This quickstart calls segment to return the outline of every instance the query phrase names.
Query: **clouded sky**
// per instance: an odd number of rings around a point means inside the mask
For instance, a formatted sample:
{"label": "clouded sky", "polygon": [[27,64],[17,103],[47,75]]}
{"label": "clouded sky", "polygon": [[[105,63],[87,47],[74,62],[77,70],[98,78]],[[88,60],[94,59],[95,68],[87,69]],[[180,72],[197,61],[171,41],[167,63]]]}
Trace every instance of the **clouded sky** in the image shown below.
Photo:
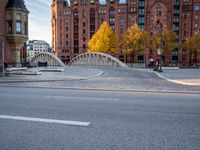
{"label": "clouded sky", "polygon": [[[52,0],[24,0],[27,7],[30,12],[29,15],[29,39],[32,40],[43,40],[47,42],[51,45],[51,4]],[[106,1],[104,0],[99,0],[102,1]],[[124,1],[126,0],[122,0],[120,1]]]}
{"label": "clouded sky", "polygon": [[53,0],[24,0],[27,7],[30,12],[29,15],[29,39],[32,40],[44,40],[50,44],[51,44],[51,1]]}

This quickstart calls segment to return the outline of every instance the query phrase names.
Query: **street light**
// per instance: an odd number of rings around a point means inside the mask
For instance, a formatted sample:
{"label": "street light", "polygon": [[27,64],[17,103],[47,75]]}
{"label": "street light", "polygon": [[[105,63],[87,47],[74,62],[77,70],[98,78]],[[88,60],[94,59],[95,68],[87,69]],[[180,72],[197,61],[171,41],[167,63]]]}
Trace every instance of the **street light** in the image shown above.
{"label": "street light", "polygon": [[158,49],[157,53],[160,57],[159,67],[158,71],[161,72],[163,72],[162,68],[163,58],[163,36],[162,38],[163,27],[162,23],[158,20],[158,25],[160,25],[160,31],[161,35],[160,46]]}

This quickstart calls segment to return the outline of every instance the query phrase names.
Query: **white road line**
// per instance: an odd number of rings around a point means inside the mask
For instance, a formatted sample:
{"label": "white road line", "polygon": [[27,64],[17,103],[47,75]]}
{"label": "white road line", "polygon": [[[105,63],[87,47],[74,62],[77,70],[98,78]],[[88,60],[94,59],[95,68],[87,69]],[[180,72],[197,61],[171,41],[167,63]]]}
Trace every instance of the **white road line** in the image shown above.
{"label": "white road line", "polygon": [[115,99],[105,98],[99,98],[93,97],[95,98],[89,97],[76,97],[62,96],[45,96],[45,98],[51,98],[64,99],[76,99],[89,100],[95,100],[108,101],[119,101],[119,99]]}
{"label": "white road line", "polygon": [[28,121],[36,122],[49,123],[62,124],[67,125],[78,126],[82,126],[86,127],[89,126],[90,122],[83,122],[77,121],[61,120],[50,119],[40,118],[25,117],[21,116],[12,116],[4,115],[0,115],[0,119],[6,119],[13,120]]}

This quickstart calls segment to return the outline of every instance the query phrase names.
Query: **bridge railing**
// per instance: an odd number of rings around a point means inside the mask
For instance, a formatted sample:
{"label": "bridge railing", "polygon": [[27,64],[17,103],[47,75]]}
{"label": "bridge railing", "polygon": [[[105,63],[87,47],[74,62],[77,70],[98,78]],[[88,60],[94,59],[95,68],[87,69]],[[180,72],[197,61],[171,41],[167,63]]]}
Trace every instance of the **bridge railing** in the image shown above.
{"label": "bridge railing", "polygon": [[58,66],[65,67],[65,64],[55,55],[51,53],[47,52],[41,52],[37,54],[31,59],[31,62],[30,60],[31,65],[35,66],[36,65],[37,67],[38,63],[39,62],[47,62],[48,66]]}
{"label": "bridge railing", "polygon": [[93,52],[91,53],[84,53],[79,55],[72,60],[66,65],[71,66],[102,66],[119,67],[124,67],[128,68],[128,66],[116,58],[108,54],[102,53]]}

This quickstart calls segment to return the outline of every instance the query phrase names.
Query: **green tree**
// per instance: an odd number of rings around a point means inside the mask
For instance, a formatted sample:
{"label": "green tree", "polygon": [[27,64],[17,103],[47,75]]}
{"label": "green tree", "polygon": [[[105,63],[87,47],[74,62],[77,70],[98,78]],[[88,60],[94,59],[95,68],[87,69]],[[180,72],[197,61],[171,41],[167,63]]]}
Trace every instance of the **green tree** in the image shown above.
{"label": "green tree", "polygon": [[178,38],[176,33],[168,30],[167,28],[164,28],[162,35],[162,40],[164,40],[160,42],[163,42],[163,55],[167,55],[171,54],[174,49],[178,47],[178,40],[177,40]]}
{"label": "green tree", "polygon": [[88,51],[91,52],[100,52],[104,53],[113,54],[115,53],[117,49],[117,45],[116,43],[117,39],[115,33],[111,30],[106,22],[104,22],[100,27],[96,33],[95,33],[91,39],[88,44],[89,48]]}
{"label": "green tree", "polygon": [[197,62],[198,58],[197,60],[198,55],[200,55],[200,33],[197,34],[193,36],[194,37],[189,38],[184,42],[183,46],[183,50],[189,50],[190,54],[190,65],[191,63],[192,54],[194,57],[194,64],[199,63]]}
{"label": "green tree", "polygon": [[141,31],[138,26],[139,25],[135,24],[130,28],[129,28],[125,34],[124,34],[120,45],[122,45],[121,47],[126,51],[124,52],[130,54],[131,58],[131,62],[134,63],[134,59],[137,53],[139,52],[143,52],[145,49],[146,45],[147,35],[145,31]]}
{"label": "green tree", "polygon": [[163,52],[163,57],[167,56],[165,55],[170,55],[174,49],[178,47],[178,45],[177,36],[175,32],[173,32],[169,31],[166,27],[163,30],[162,28],[162,32],[157,32],[152,34],[148,34],[147,46],[152,50],[157,53],[157,50],[160,48],[162,48]]}

